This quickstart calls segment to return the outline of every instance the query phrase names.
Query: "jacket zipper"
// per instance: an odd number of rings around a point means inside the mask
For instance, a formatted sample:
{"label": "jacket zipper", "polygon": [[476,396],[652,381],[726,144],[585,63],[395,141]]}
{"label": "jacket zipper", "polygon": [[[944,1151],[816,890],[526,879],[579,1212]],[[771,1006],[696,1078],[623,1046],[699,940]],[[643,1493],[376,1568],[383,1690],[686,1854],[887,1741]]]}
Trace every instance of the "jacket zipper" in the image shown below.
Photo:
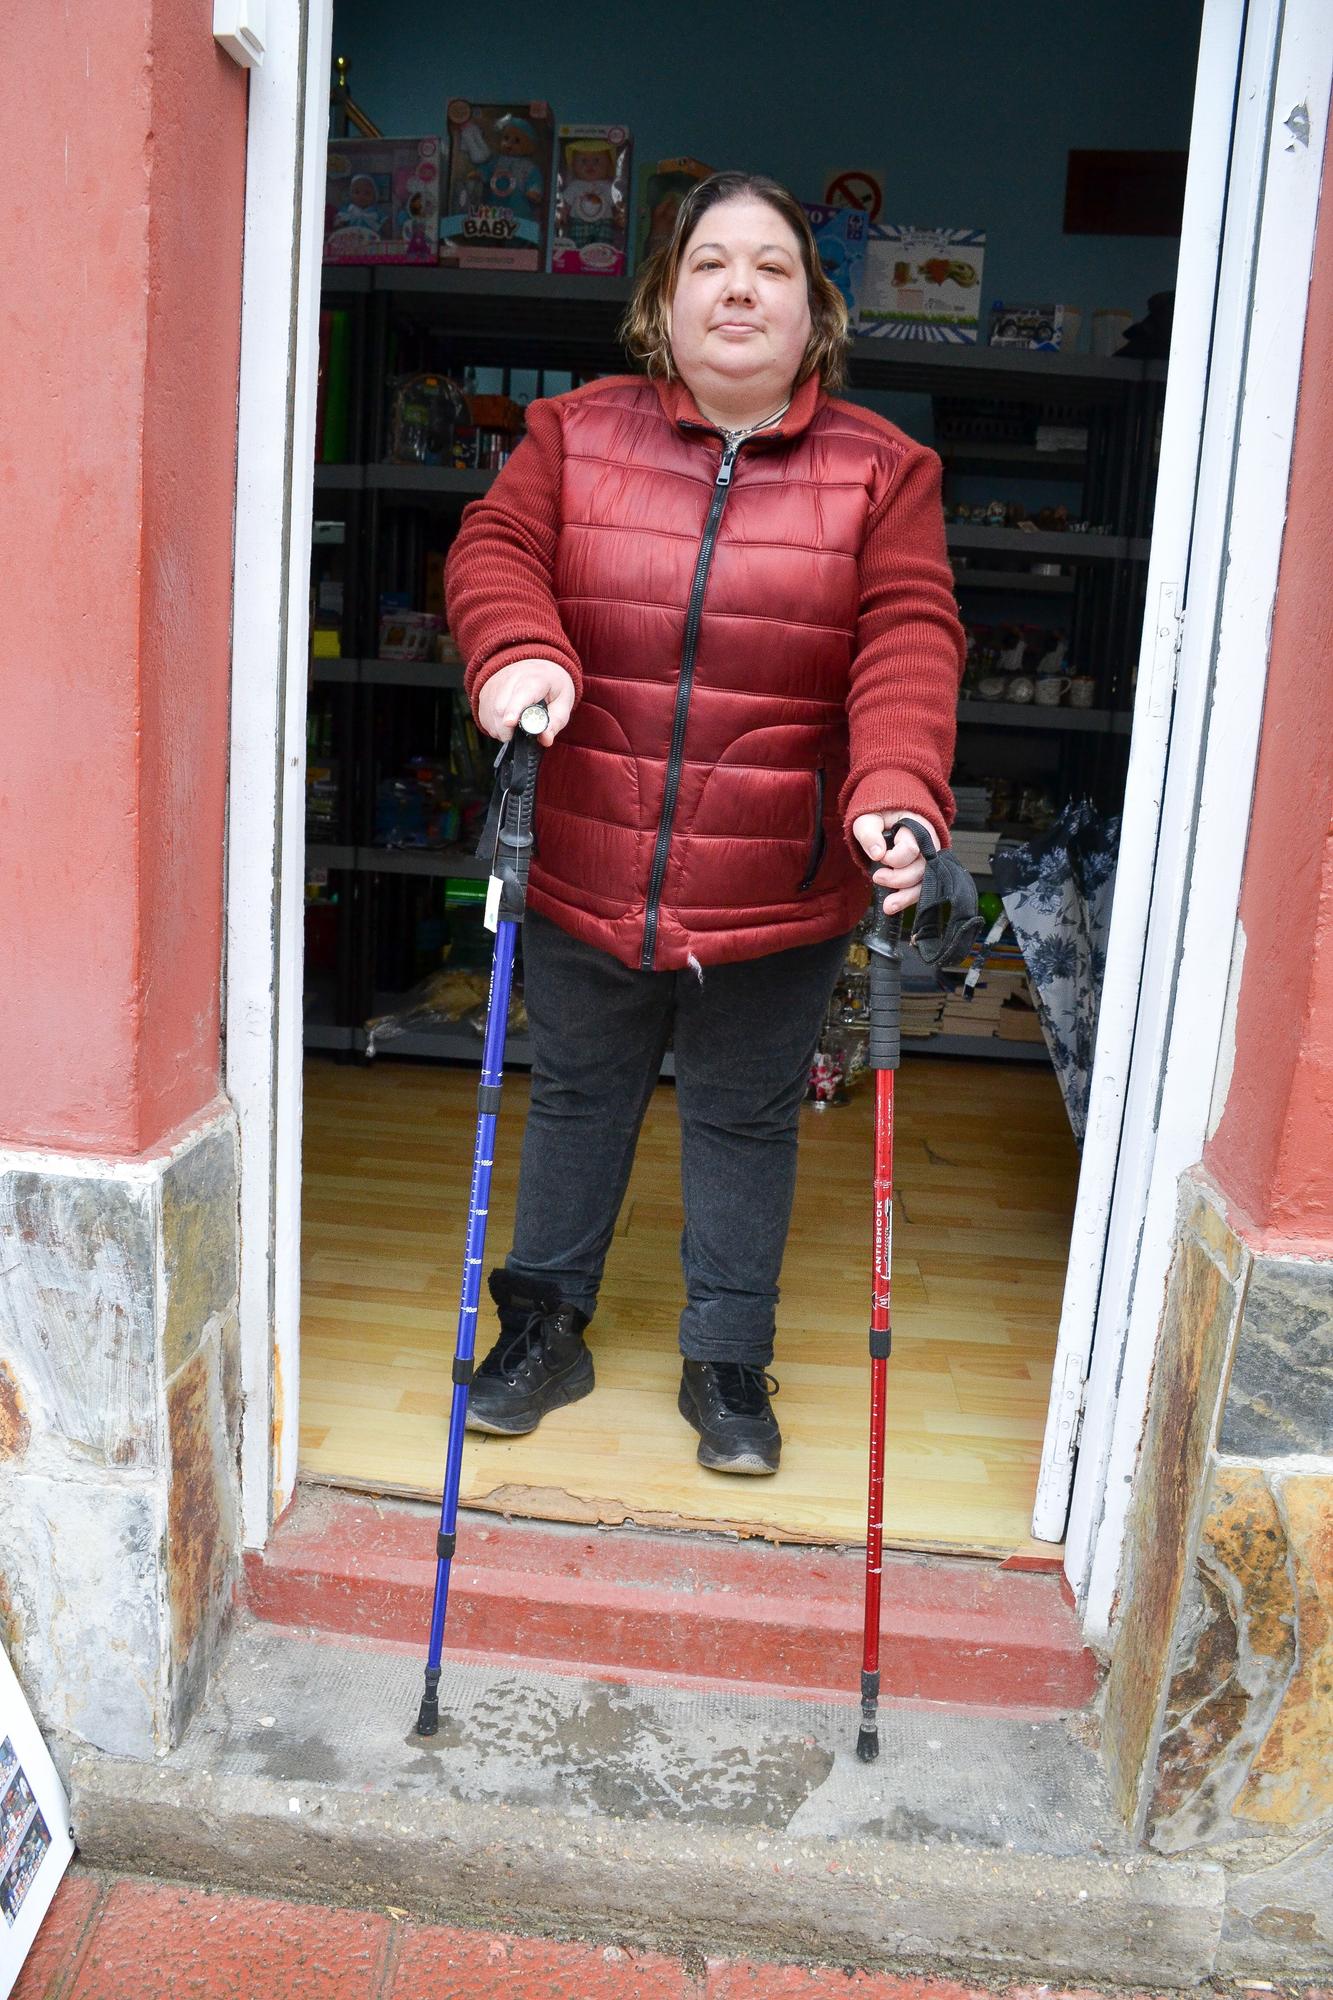
{"label": "jacket zipper", "polygon": [[703,600],[722,515],[730,489],[733,469],[744,440],[724,446],[694,571],[688,603],[662,808],[650,877],[646,910],[641,969],[652,971],[662,888],[668,861],[671,835],[683,761],[683,749]]}
{"label": "jacket zipper", "polygon": [[825,795],[825,769],[820,765],[813,773],[815,784],[815,796],[814,833],[809,862],[804,878],[800,883],[798,894],[809,890],[822,863],[826,848],[826,838],[823,820]]}

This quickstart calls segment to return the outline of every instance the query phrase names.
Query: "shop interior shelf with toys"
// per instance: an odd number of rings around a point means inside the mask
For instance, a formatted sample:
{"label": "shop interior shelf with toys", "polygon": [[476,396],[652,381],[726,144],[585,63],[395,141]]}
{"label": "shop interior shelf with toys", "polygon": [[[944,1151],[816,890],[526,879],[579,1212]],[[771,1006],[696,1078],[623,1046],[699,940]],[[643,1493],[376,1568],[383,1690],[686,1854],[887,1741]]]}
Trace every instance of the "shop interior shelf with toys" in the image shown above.
{"label": "shop interior shelf with toys", "polygon": [[[310,705],[307,1047],[474,1058],[489,943],[480,923],[482,865],[472,856],[490,765],[462,694],[462,666],[444,620],[443,561],[463,504],[486,489],[522,434],[524,402],[627,365],[617,335],[628,279],[387,263],[326,268],[314,566],[314,684]],[[851,390],[929,396],[935,442],[944,462],[947,535],[970,650],[959,709],[956,846],[987,892],[995,847],[1030,840],[1075,796],[1114,812],[1123,784],[1165,365],[1151,360],[902,340],[864,332],[853,343]],[[1040,1060],[1044,1043],[1012,1014],[980,1034],[981,1008],[915,1015],[909,1050]],[[859,1028],[863,983],[853,965],[838,1007]]]}
{"label": "shop interior shelf with toys", "polygon": [[[523,436],[528,404],[628,366],[617,332],[641,261],[667,236],[684,193],[716,166],[771,173],[807,204],[825,268],[844,293],[853,330],[848,391],[939,452],[948,548],[968,655],[958,706],[954,846],[981,889],[985,940],[968,962],[936,972],[905,953],[901,1214],[895,1218],[895,1405],[890,1418],[890,1515],[900,1542],[973,1551],[1025,1551],[1077,1182],[1090,1039],[1131,739],[1179,232],[1180,174],[1117,181],[1117,162],[1179,163],[1187,146],[1198,23],[1194,0],[1096,0],[1020,35],[1010,10],[896,8],[818,21],[794,0],[755,10],[592,0],[576,19],[524,6],[496,17],[404,0],[339,0],[335,21],[314,479],[307,799],[302,1463],[309,1474],[406,1494],[433,1490],[448,1383],[400,1394],[433,1365],[451,1274],[440,1219],[464,1208],[490,949],[477,844],[495,753],[471,719],[444,601],[444,564],[465,504],[486,491]],[[840,1542],[864,1532],[863,1439],[836,1415],[861,1386],[865,1216],[850,1197],[869,1161],[865,946],[853,942],[811,1076],[798,1205],[783,1276],[778,1365],[788,1448],[778,1480],[719,1483],[682,1450],[671,1420],[679,1192],[669,1080],[652,1103],[608,1271],[596,1397],[524,1441],[470,1440],[464,1502],[587,1522],[626,1519]],[[529,1059],[520,976],[511,1008],[505,1119],[491,1222],[503,1250]],[[394,1367],[366,1371],[366,1344]]]}

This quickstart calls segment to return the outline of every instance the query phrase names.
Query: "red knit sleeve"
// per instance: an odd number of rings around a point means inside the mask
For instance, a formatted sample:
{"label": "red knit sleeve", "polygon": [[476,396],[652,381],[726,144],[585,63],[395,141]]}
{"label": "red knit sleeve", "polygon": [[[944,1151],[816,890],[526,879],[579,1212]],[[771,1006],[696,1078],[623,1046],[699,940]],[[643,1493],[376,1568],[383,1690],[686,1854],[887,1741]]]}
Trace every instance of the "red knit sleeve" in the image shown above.
{"label": "red knit sleeve", "polygon": [[888,494],[872,517],[860,558],[860,610],[849,694],[850,776],[839,803],[849,843],[852,821],[862,813],[904,810],[918,813],[945,841],[955,806],[949,785],[956,730],[956,703],[965,650],[948,561],[941,500],[941,465],[938,456],[921,445],[905,451]]}
{"label": "red knit sleeve", "polygon": [[580,661],[563,627],[552,584],[560,518],[562,439],[560,415],[551,401],[537,401],[528,407],[527,433],[486,494],[466,507],[446,564],[446,599],[449,624],[465,662],[465,686],[474,711],[482,685],[506,664],[526,658],[547,658],[567,668],[575,683],[576,699],[583,688]]}

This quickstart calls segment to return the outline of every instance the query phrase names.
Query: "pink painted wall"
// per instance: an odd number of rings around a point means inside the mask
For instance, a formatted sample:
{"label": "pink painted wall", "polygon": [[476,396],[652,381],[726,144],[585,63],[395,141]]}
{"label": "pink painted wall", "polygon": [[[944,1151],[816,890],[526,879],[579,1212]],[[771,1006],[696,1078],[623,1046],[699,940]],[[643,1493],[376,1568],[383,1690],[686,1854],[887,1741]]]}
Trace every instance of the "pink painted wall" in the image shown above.
{"label": "pink painted wall", "polygon": [[46,190],[36,208],[6,203],[0,233],[6,284],[6,412],[0,469],[0,541],[13,567],[0,634],[0,798],[5,856],[0,891],[0,1142],[134,1154],[195,1113],[218,1093],[222,877],[246,79],[212,42],[210,0],[63,0],[62,7],[27,9],[8,46],[7,144],[29,187]]}
{"label": "pink painted wall", "polygon": [[1333,594],[1329,567],[1333,541],[1333,183],[1333,168],[1326,160],[1256,787],[1240,910],[1246,949],[1237,1015],[1234,1069],[1223,1115],[1204,1161],[1223,1190],[1249,1220],[1263,1247],[1324,1256],[1333,1252],[1333,666]]}

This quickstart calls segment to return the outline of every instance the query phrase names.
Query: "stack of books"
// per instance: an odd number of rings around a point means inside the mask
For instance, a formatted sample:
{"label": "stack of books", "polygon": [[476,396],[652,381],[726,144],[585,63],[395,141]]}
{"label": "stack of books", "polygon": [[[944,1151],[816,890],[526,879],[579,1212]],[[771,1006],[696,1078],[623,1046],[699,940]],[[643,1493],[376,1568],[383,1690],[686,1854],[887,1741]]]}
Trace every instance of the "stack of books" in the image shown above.
{"label": "stack of books", "polygon": [[1010,937],[988,951],[980,979],[975,985],[967,989],[962,975],[953,974],[942,1012],[940,1030],[944,1035],[982,1039],[1041,1040],[1041,1031],[1033,1005],[1022,953]]}
{"label": "stack of books", "polygon": [[1033,1005],[1029,989],[1025,994],[1013,996],[1002,1005],[996,1030],[997,1038],[1008,1041],[1041,1044],[1045,1040],[1038,1013]]}
{"label": "stack of books", "polygon": [[901,1030],[903,1037],[915,1040],[927,1038],[938,1033],[947,995],[941,981],[909,943],[904,943],[902,950]]}
{"label": "stack of books", "polygon": [[994,830],[972,830],[955,826],[951,839],[951,848],[959,864],[975,876],[989,876],[992,856],[1000,837]]}
{"label": "stack of books", "polygon": [[940,1025],[946,1001],[945,993],[937,991],[933,993],[903,993],[901,1014],[901,1032],[904,1038],[919,1039],[930,1037],[940,1032]]}
{"label": "stack of books", "polygon": [[953,787],[956,806],[956,825],[961,828],[984,829],[990,816],[992,793],[990,784],[960,784]]}

